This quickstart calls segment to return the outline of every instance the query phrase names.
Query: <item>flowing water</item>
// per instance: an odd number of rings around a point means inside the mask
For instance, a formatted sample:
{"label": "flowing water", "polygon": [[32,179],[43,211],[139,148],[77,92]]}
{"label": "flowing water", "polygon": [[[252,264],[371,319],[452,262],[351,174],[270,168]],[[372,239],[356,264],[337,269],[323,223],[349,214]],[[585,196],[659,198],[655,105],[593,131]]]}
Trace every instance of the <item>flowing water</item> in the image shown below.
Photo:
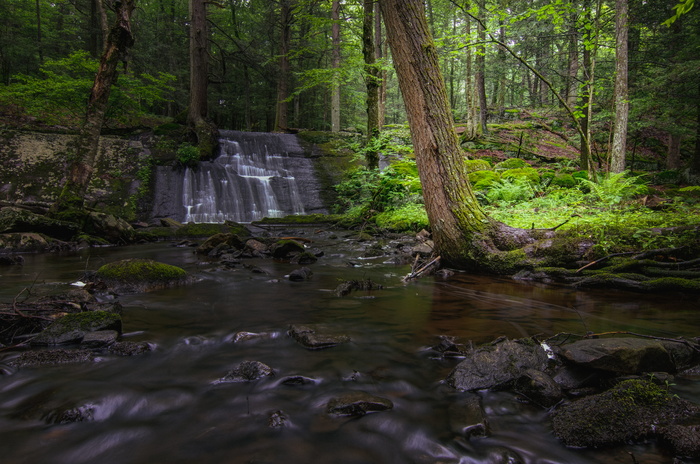
{"label": "flowing water", "polygon": [[[435,358],[428,349],[441,334],[481,344],[502,335],[512,337],[626,330],[658,336],[698,336],[697,296],[679,294],[647,295],[610,291],[579,291],[466,274],[401,283],[409,267],[385,264],[386,258],[359,259],[358,243],[308,228],[305,233],[326,256],[311,266],[314,276],[307,282],[292,282],[284,277],[297,266],[268,260],[246,261],[267,271],[267,276],[242,267],[227,269],[199,258],[191,248],[178,248],[165,243],[115,248],[99,248],[66,255],[28,255],[24,267],[3,267],[0,299],[10,302],[24,287],[49,285],[59,288],[80,278],[84,271],[118,259],[141,256],[181,266],[199,278],[193,285],[143,294],[122,296],[125,339],[154,343],[153,353],[123,358],[103,354],[97,362],[15,370],[2,364],[17,353],[0,352],[0,463],[344,463],[667,463],[672,459],[654,443],[601,450],[567,449],[551,435],[546,411],[520,402],[508,392],[480,393],[493,431],[489,438],[465,440],[451,434],[447,409],[467,394],[453,391],[441,382],[460,360]],[[350,390],[360,390],[392,400],[394,409],[357,418],[329,417],[325,411],[329,398]],[[324,350],[308,351],[285,334],[289,324],[315,324],[350,336],[353,342]],[[262,361],[274,369],[275,376],[248,383],[215,383],[244,360]],[[341,280],[365,278],[384,284],[384,289],[338,297],[332,292]],[[51,424],[52,413],[76,407],[92,410],[93,421]],[[697,379],[676,379],[675,393],[700,402]],[[315,379],[312,383],[294,386],[282,384],[283,377],[299,375]],[[269,427],[270,416],[279,410],[289,419],[285,427]],[[259,338],[235,342],[234,335],[241,330],[265,335]]]}

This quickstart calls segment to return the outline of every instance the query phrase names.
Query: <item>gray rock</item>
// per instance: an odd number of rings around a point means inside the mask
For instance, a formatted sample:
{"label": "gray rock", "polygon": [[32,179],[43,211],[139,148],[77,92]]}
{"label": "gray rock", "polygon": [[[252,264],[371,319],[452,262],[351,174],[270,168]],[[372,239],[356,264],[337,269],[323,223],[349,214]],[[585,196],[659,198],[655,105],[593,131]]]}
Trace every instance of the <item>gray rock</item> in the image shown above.
{"label": "gray rock", "polygon": [[548,358],[543,348],[538,344],[530,340],[518,341],[512,341],[505,339],[500,339],[490,344],[479,347],[465,354],[467,358],[456,366],[446,379],[447,384],[459,390],[468,391],[501,387],[510,384],[522,376],[526,369],[545,370]]}
{"label": "gray rock", "polygon": [[217,381],[214,383],[223,383],[250,382],[265,377],[274,375],[273,369],[269,366],[261,362],[255,361],[244,361],[237,366]]}
{"label": "gray rock", "polygon": [[458,402],[451,405],[448,410],[450,425],[452,432],[465,438],[478,437],[485,437],[490,435],[490,429],[489,424],[482,406],[481,398],[473,393]]}
{"label": "gray rock", "polygon": [[285,240],[281,240],[271,246],[270,248],[273,258],[278,259],[289,259],[294,255],[299,254],[305,252],[304,246],[300,243],[294,240],[287,239]]}
{"label": "gray rock", "polygon": [[595,395],[591,395],[561,406],[552,415],[552,425],[554,434],[568,446],[583,447],[597,447],[637,441],[652,435],[662,427],[673,425],[700,413],[700,406],[669,394],[667,390],[647,380],[625,380],[608,391]]}
{"label": "gray rock", "polygon": [[304,325],[291,325],[289,329],[288,334],[304,347],[312,350],[328,348],[336,346],[340,344],[349,342],[350,338],[344,335],[328,334],[320,334],[316,332],[317,327],[313,327]]}
{"label": "gray rock", "polygon": [[673,453],[677,456],[685,458],[700,458],[700,425],[689,426],[685,425],[671,425],[660,429],[659,434],[661,441],[670,448]]}
{"label": "gray rock", "polygon": [[69,240],[79,233],[79,227],[74,223],[57,220],[16,207],[5,207],[0,210],[0,234],[13,233],[38,233],[62,240]]}
{"label": "gray rock", "polygon": [[89,348],[102,348],[111,345],[116,342],[119,336],[119,332],[112,330],[99,330],[101,331],[88,332],[83,338],[81,344]]}
{"label": "gray rock", "polygon": [[550,407],[558,403],[563,397],[562,391],[559,385],[548,375],[540,371],[533,369],[526,369],[520,377],[515,382],[514,388],[516,392],[524,396],[531,402],[543,407]]}
{"label": "gray rock", "polygon": [[277,410],[269,412],[268,421],[268,427],[273,428],[280,428],[288,426],[289,419],[287,415],[281,410]]}
{"label": "gray rock", "polygon": [[303,267],[298,269],[293,270],[289,275],[289,281],[304,281],[309,279],[314,274],[308,267]]}
{"label": "gray rock", "polygon": [[327,405],[327,410],[328,414],[342,416],[362,416],[368,413],[389,410],[393,408],[393,403],[388,399],[376,396],[363,391],[352,391],[331,399]]}
{"label": "gray rock", "polygon": [[121,317],[117,314],[104,311],[88,311],[84,312],[76,313],[66,315],[55,321],[30,342],[32,345],[39,346],[61,345],[75,343],[80,343],[87,333],[96,331],[107,330],[113,330],[121,334]]}
{"label": "gray rock", "polygon": [[15,367],[29,367],[46,366],[71,363],[92,362],[94,359],[94,355],[91,351],[84,349],[71,350],[65,349],[48,349],[46,350],[35,350],[22,353],[19,357],[8,363]]}
{"label": "gray rock", "polygon": [[116,342],[109,346],[108,351],[109,353],[120,356],[131,356],[143,354],[152,351],[153,347],[149,343],[145,342],[123,341],[119,341],[121,342]]}
{"label": "gray rock", "polygon": [[671,356],[662,343],[656,340],[633,338],[607,338],[605,339],[584,339],[560,347],[559,355],[566,361],[581,366],[623,374],[631,374],[654,371],[676,372],[676,367]]}

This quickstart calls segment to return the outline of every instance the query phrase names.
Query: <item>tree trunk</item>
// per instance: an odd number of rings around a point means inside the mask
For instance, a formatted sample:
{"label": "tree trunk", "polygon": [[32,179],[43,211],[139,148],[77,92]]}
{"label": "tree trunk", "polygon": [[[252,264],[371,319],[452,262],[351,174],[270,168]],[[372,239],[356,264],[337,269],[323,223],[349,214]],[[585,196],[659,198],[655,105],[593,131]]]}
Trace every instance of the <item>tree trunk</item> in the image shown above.
{"label": "tree trunk", "polygon": [[[467,46],[465,50],[466,67],[465,88],[466,105],[465,124],[465,129],[463,136],[465,140],[475,140],[478,136],[480,132],[479,115],[479,107],[476,86],[474,85],[472,76],[473,70],[473,52],[471,46]],[[465,34],[468,41],[471,41],[471,19],[468,15],[465,19]]]}
{"label": "tree trunk", "polygon": [[[374,36],[375,32],[374,9],[374,0],[364,0],[363,29],[362,39],[363,47],[363,53],[365,68],[365,82],[367,95],[366,99],[367,113],[367,139],[368,143],[379,134],[379,85],[380,79],[379,70],[376,65],[376,56]],[[379,169],[379,154],[373,150],[366,150],[366,157],[367,166],[371,169]]]}
{"label": "tree trunk", "polygon": [[700,83],[698,83],[698,93],[696,99],[696,119],[695,148],[691,164],[691,172],[695,175],[700,175]]}
{"label": "tree trunk", "polygon": [[291,43],[291,35],[292,5],[290,0],[280,0],[280,22],[279,67],[279,72],[277,84],[277,99],[274,130],[281,132],[288,130],[288,115],[289,79],[290,69],[289,54]]}
{"label": "tree trunk", "polygon": [[578,38],[578,32],[576,28],[576,19],[574,14],[569,16],[570,27],[569,29],[568,60],[566,86],[566,94],[565,99],[569,108],[574,108],[576,105],[578,94],[578,81],[577,79],[579,67]]}
{"label": "tree trunk", "polygon": [[209,50],[209,30],[205,0],[189,0],[190,24],[189,41],[190,75],[189,104],[187,120],[188,126],[194,135],[199,151],[200,159],[207,159],[212,157],[217,143],[217,132],[215,127],[208,119]]}
{"label": "tree trunk", "polygon": [[614,98],[615,102],[615,112],[610,171],[614,173],[619,173],[625,170],[626,158],[626,143],[628,124],[629,107],[628,94],[628,5],[627,0],[616,0],[615,30],[616,46],[616,65]]}
{"label": "tree trunk", "polygon": [[451,113],[444,82],[439,69],[438,55],[427,25],[422,0],[382,0],[380,4],[394,63],[408,118],[428,216],[431,225],[436,248],[445,262],[455,265],[468,266],[470,250],[474,233],[484,230],[487,226],[486,217],[479,205],[466,176],[463,153],[459,146],[452,122]]}
{"label": "tree trunk", "polygon": [[666,168],[670,170],[677,170],[681,168],[681,159],[680,154],[681,140],[682,138],[680,134],[670,133],[668,137],[668,151],[666,163]]}
{"label": "tree trunk", "polygon": [[338,132],[340,129],[340,86],[339,79],[340,57],[340,0],[333,0],[332,7],[332,67],[334,72],[332,85],[331,100],[331,128],[332,132]]}
{"label": "tree trunk", "polygon": [[112,85],[116,82],[118,75],[117,68],[120,63],[125,62],[128,49],[133,45],[134,39],[131,29],[131,16],[135,6],[135,0],[123,0],[116,4],[115,21],[109,32],[100,63],[88,101],[85,119],[79,131],[71,151],[72,159],[65,184],[61,193],[52,208],[52,212],[59,212],[73,208],[83,208],[85,195],[92,175],[99,148],[100,135]]}
{"label": "tree trunk", "polygon": [[[379,73],[380,79],[378,91],[378,126],[381,130],[385,123],[387,78],[387,74],[386,70],[380,70]],[[383,48],[381,15],[379,11],[379,5],[375,3],[375,56],[375,60],[382,64],[385,53]]]}
{"label": "tree trunk", "polygon": [[477,51],[476,62],[476,70],[475,83],[477,91],[480,108],[479,117],[481,129],[481,133],[488,134],[487,122],[488,114],[488,106],[485,85],[485,47],[484,45],[486,37],[484,25],[485,17],[485,0],[478,0],[478,13],[480,21],[477,24],[477,33],[479,44]]}

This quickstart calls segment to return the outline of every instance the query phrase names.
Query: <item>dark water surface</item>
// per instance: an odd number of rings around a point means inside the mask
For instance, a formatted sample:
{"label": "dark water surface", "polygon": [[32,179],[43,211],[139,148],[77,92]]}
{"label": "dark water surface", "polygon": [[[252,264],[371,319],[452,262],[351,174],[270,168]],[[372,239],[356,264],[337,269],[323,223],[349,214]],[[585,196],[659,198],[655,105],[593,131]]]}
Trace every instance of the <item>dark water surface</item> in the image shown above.
{"label": "dark water surface", "polygon": [[[192,249],[160,244],[86,250],[72,255],[29,255],[23,267],[3,267],[0,297],[6,303],[32,282],[62,286],[80,278],[84,270],[127,257],[146,257],[181,266],[200,278],[190,286],[144,294],[122,296],[124,331],[128,340],[149,341],[157,346],[151,354],[125,358],[102,356],[96,363],[10,370],[0,377],[0,463],[506,463],[513,452],[525,463],[667,463],[673,459],[654,443],[624,446],[606,450],[565,449],[551,434],[546,411],[520,402],[511,393],[481,393],[493,436],[469,441],[455,437],[450,430],[447,409],[464,395],[445,386],[442,381],[459,360],[434,359],[428,349],[440,334],[484,344],[501,335],[516,338],[539,334],[542,339],[560,332],[586,333],[625,330],[656,336],[699,336],[698,296],[678,294],[643,295],[626,292],[583,291],[519,283],[506,279],[460,274],[447,280],[427,278],[405,284],[400,279],[410,268],[383,263],[387,258],[360,259],[356,244],[307,231],[308,236],[327,254],[311,267],[314,273],[309,282],[290,282],[284,277],[297,266],[266,260],[245,261],[265,269],[270,275],[255,274],[244,268],[223,269],[196,256]],[[350,419],[330,417],[324,411],[331,397],[350,390],[361,390],[392,400],[393,410]],[[285,335],[289,324],[314,324],[349,335],[353,342],[326,350],[308,351]],[[214,383],[244,360],[262,361],[273,368],[276,376],[250,383]],[[354,293],[341,299],[332,292],[341,280],[367,278],[386,286],[383,290]],[[51,413],[77,407],[92,409],[94,421],[51,425]],[[675,393],[700,403],[698,379],[676,379]],[[281,379],[294,374],[314,378],[316,383],[300,386],[282,385]],[[287,427],[271,428],[268,420],[273,411],[282,411],[288,419]],[[258,339],[234,343],[233,336],[240,331],[268,334]],[[0,368],[5,360],[18,353],[0,353]]]}

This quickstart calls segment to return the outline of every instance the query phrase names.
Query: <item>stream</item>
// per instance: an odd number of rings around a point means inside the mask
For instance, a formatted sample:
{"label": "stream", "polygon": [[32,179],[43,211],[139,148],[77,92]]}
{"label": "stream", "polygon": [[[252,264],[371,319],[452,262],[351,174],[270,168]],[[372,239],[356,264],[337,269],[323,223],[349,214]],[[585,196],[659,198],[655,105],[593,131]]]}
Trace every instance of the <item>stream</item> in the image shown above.
{"label": "stream", "polygon": [[[139,257],[181,266],[198,278],[192,285],[142,294],[122,295],[124,340],[147,341],[156,347],[151,353],[129,357],[100,355],[96,362],[14,370],[6,364],[17,352],[0,352],[0,431],[0,463],[30,463],[199,463],[398,463],[669,463],[673,458],[654,442],[597,450],[565,448],[552,436],[546,410],[522,402],[509,392],[480,392],[492,431],[488,438],[459,439],[449,429],[448,407],[464,395],[441,382],[460,360],[437,358],[429,348],[439,342],[438,336],[454,336],[463,342],[486,343],[500,336],[546,338],[558,333],[628,331],[662,337],[699,336],[698,295],[671,294],[645,295],[619,291],[579,290],[462,273],[447,278],[429,277],[405,283],[401,280],[411,266],[388,264],[388,257],[362,258],[362,245],[346,237],[347,232],[318,231],[311,228],[292,231],[313,241],[312,246],[324,252],[307,282],[293,282],[284,277],[299,266],[266,259],[244,260],[267,273],[253,273],[242,265],[229,269],[195,254],[191,247],[177,247],[168,242],[124,247],[95,248],[69,254],[25,255],[24,266],[2,267],[1,301],[10,302],[24,288],[47,285],[62,288],[80,279],[84,271],[115,260]],[[329,416],[325,408],[331,397],[356,389],[391,400],[394,409],[353,418]],[[307,350],[285,334],[290,324],[316,324],[349,336],[352,342],[322,350]],[[216,383],[230,370],[247,359],[271,365],[276,375],[247,383]],[[333,291],[341,281],[366,278],[385,286],[382,290],[360,291],[339,298]],[[72,408],[90,408],[93,420],[63,424],[51,423],[52,413]],[[675,378],[673,393],[700,403],[699,379]],[[297,374],[314,380],[304,385],[287,385],[281,380]],[[237,342],[235,335],[245,330],[262,336]],[[271,416],[287,418],[284,427],[270,427]]]}

